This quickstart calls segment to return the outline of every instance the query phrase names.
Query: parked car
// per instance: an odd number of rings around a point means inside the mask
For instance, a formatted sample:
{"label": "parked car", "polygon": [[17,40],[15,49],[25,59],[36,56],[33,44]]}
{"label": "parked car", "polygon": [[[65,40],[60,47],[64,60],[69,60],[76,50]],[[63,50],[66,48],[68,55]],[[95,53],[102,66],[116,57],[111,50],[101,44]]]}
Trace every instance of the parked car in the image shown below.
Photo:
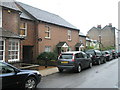
{"label": "parked car", "polygon": [[105,58],[103,54],[102,56],[102,52],[98,50],[90,49],[92,50],[87,50],[86,53],[92,55],[91,60],[92,58],[92,63],[95,64],[101,65],[100,64],[102,63],[106,63],[106,58]]}
{"label": "parked car", "polygon": [[110,51],[112,54],[113,59],[119,58],[118,57],[118,53],[114,50],[110,50]]}
{"label": "parked car", "polygon": [[108,62],[109,61],[113,59],[111,58],[113,58],[111,53],[109,52],[111,51],[102,51],[102,53]]}
{"label": "parked car", "polygon": [[3,62],[0,61],[0,80],[2,80],[2,84],[0,85],[2,85],[2,89],[17,88],[32,89],[36,88],[38,83],[39,83],[41,79],[41,75],[38,71],[32,70],[21,70],[7,63]]}
{"label": "parked car", "polygon": [[91,68],[92,66],[92,62],[89,56],[87,56],[87,54],[81,51],[74,51],[70,52],[62,52],[58,58],[58,67],[57,65],[59,72],[61,72],[65,69],[70,69],[74,71],[79,73],[82,69],[89,67]]}

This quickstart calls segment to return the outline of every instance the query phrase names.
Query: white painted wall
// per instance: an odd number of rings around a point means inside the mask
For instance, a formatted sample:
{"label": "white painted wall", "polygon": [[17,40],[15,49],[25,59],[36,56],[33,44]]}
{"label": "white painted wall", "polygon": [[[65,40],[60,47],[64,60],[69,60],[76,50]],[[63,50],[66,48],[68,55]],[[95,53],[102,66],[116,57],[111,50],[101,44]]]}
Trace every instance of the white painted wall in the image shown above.
{"label": "white painted wall", "polygon": [[2,7],[0,5],[0,27],[2,27]]}

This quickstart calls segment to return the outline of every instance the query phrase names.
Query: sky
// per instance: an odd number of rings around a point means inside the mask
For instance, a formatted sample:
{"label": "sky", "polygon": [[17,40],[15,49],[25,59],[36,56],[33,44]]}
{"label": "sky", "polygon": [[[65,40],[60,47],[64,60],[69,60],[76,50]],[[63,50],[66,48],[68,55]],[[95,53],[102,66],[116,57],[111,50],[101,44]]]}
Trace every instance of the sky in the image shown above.
{"label": "sky", "polygon": [[118,27],[118,4],[119,0],[15,0],[38,8],[58,15],[70,23],[78,28],[82,33],[87,34],[87,33],[93,26],[97,27],[97,25],[101,25],[103,27],[109,24],[110,23],[112,23],[113,27],[119,28]]}

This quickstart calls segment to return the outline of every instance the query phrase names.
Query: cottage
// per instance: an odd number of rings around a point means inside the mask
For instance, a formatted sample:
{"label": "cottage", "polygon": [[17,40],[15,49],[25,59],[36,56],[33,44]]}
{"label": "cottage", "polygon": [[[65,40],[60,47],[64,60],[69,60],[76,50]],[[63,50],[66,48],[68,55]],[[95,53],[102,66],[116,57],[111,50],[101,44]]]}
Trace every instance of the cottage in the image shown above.
{"label": "cottage", "polygon": [[[1,18],[2,20],[1,32],[5,32],[9,34],[7,35],[6,33],[5,35],[1,34],[1,46],[5,48],[0,48],[1,56],[2,57],[1,59],[10,62],[8,61],[15,62],[13,61],[25,62],[29,63],[34,62],[39,54],[43,52],[51,52],[55,50],[56,50],[58,54],[62,52],[63,51],[75,50],[76,48],[75,46],[78,42],[79,44],[79,29],[78,29],[74,26],[59,16],[39,9],[19,2],[6,2],[5,5],[9,5],[7,6],[1,6],[2,16]],[[6,37],[4,36],[9,36],[11,37]],[[2,38],[5,37],[5,39]]]}

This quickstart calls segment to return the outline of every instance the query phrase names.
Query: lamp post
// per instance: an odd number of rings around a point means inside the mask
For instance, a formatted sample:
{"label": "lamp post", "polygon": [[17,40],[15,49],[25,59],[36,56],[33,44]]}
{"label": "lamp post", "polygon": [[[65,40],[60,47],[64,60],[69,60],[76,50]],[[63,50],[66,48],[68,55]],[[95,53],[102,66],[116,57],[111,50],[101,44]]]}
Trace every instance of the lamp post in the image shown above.
{"label": "lamp post", "polygon": [[99,48],[101,52],[101,35],[99,35]]}

